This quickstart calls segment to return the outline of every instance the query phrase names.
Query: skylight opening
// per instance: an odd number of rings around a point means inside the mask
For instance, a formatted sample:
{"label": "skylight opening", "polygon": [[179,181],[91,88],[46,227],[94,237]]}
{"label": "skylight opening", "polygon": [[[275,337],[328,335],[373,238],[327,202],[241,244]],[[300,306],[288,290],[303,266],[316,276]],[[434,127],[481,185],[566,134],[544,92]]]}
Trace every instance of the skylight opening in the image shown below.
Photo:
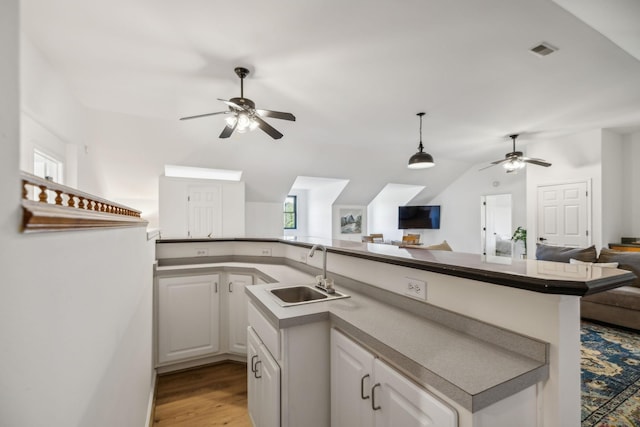
{"label": "skylight opening", "polygon": [[243,171],[219,169],[204,168],[172,165],[165,165],[165,176],[170,177],[217,180],[234,181],[240,181],[242,176]]}

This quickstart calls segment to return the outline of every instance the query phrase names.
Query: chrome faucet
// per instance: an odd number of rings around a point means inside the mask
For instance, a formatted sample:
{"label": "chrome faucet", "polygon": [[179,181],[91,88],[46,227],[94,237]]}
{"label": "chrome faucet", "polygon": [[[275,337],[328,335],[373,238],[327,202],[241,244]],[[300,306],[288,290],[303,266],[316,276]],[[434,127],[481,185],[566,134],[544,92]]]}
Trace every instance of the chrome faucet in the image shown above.
{"label": "chrome faucet", "polygon": [[322,282],[316,285],[318,287],[322,289],[328,293],[334,293],[335,291],[332,286],[330,287],[326,286],[327,280],[327,276],[326,272],[327,270],[326,266],[327,262],[327,250],[325,246],[318,244],[314,244],[308,254],[309,257],[313,257],[317,249],[322,250],[323,254],[323,267]]}

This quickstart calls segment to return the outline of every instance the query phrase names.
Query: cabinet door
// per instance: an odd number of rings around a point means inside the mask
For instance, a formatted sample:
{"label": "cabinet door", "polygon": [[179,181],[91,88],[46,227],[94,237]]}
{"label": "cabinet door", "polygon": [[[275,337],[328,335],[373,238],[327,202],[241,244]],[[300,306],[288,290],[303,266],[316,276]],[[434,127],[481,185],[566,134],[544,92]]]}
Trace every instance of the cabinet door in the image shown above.
{"label": "cabinet door", "polygon": [[219,274],[179,277],[171,278],[160,278],[158,288],[158,359],[160,363],[185,359],[204,355],[213,354],[219,351]]}
{"label": "cabinet door", "polygon": [[[333,328],[331,334],[331,427],[348,427],[369,426],[373,425],[373,412],[371,406],[371,390],[373,378],[373,368],[374,356],[363,348]],[[403,424],[395,424],[399,426]]]}
{"label": "cabinet door", "polygon": [[253,284],[253,275],[229,274],[228,279],[227,287],[229,299],[228,312],[229,319],[228,323],[229,351],[235,353],[246,354],[247,350],[247,337],[248,315],[247,311],[248,301],[245,291],[245,287]]}
{"label": "cabinet door", "polygon": [[249,415],[254,426],[257,426],[260,421],[261,405],[259,385],[255,366],[258,360],[258,350],[261,344],[259,339],[253,328],[248,327],[247,356],[247,377],[248,399],[248,407]]}
{"label": "cabinet door", "polygon": [[457,414],[451,409],[426,391],[415,384],[377,358],[374,363],[375,383],[372,388],[372,396],[376,427],[382,426],[425,427],[453,427],[457,426]]}
{"label": "cabinet door", "polygon": [[261,402],[260,420],[255,427],[280,427],[281,395],[281,390],[280,367],[264,345],[261,345],[258,349],[258,360],[255,368],[260,384],[259,388],[260,392],[259,398]]}
{"label": "cabinet door", "polygon": [[261,341],[253,328],[248,327],[247,362],[248,386],[248,405],[250,418],[255,427],[280,427],[280,383],[280,367]]}

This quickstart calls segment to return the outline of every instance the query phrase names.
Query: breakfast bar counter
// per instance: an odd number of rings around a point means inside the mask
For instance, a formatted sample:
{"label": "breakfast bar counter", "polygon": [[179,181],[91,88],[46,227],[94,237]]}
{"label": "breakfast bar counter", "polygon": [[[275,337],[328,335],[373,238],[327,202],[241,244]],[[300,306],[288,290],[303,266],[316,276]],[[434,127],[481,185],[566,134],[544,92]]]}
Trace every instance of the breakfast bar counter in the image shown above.
{"label": "breakfast bar counter", "polygon": [[[476,425],[473,411],[499,399],[519,379],[533,385],[535,413],[534,425],[579,427],[580,421],[580,297],[632,283],[636,276],[628,271],[588,264],[572,264],[498,257],[492,258],[474,254],[407,248],[371,243],[312,238],[223,238],[219,239],[160,239],[156,245],[158,266],[175,266],[199,263],[240,262],[255,265],[258,270],[261,264],[284,265],[313,276],[321,273],[322,256],[308,257],[309,249],[317,243],[326,247],[327,277],[334,279],[338,290],[343,283],[353,298],[326,302],[325,314],[333,324],[372,348],[417,380],[438,384],[437,388],[461,414],[470,413],[467,419],[461,418],[459,426]],[[518,365],[523,374],[514,376],[505,348],[517,349],[513,344],[499,345],[504,338],[524,337],[523,342],[543,343],[546,350],[543,359],[520,353]],[[257,293],[273,285],[256,285],[246,290],[261,302],[257,305],[276,322],[294,322],[299,307],[266,307]],[[477,335],[485,356],[496,350],[495,358],[482,356],[476,360],[468,339]],[[465,376],[464,365],[482,373]],[[452,345],[430,348],[429,340]],[[503,373],[493,364],[501,360],[507,368]],[[503,382],[497,377],[508,371],[512,378]],[[482,347],[492,337],[496,337],[491,346]],[[474,359],[466,365],[460,361],[465,358]],[[505,333],[488,333],[487,328]],[[485,375],[483,381],[474,375]],[[438,313],[434,319],[429,313]]]}

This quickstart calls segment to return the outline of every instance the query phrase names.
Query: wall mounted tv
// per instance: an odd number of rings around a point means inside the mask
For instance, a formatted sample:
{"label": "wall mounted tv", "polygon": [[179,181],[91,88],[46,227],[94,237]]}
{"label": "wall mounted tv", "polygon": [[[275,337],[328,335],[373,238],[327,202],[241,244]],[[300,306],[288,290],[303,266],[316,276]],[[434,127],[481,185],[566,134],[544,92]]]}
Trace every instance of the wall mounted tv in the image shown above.
{"label": "wall mounted tv", "polygon": [[399,206],[398,225],[399,229],[440,229],[440,205],[434,205],[432,206]]}

